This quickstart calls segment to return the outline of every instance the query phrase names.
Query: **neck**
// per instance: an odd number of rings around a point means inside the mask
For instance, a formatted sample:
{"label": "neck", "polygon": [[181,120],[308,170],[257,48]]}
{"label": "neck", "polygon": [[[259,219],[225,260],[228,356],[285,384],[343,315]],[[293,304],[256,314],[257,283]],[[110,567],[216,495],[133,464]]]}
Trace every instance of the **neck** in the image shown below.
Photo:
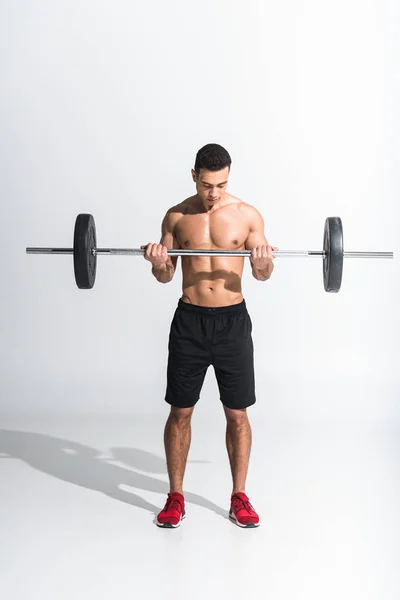
{"label": "neck", "polygon": [[199,208],[203,211],[209,213],[209,212],[213,212],[218,209],[222,207],[225,203],[226,197],[224,194],[216,204],[210,205],[206,202],[202,201],[198,194],[195,195]]}

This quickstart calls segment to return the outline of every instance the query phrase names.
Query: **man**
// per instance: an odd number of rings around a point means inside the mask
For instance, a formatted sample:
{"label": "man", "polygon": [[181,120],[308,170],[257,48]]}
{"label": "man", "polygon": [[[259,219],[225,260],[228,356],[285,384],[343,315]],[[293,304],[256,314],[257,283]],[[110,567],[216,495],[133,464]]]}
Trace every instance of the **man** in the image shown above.
{"label": "man", "polygon": [[[157,525],[163,527],[178,527],[185,516],[183,480],[191,438],[191,417],[200,393],[208,366],[213,364],[227,421],[226,442],[233,482],[229,518],[241,527],[257,527],[260,519],[251,504],[245,490],[252,436],[246,409],[256,402],[253,358],[252,325],[242,293],[241,281],[244,264],[244,257],[182,256],[182,295],[172,321],[169,339],[166,400],[172,407],[165,427],[164,438],[170,489],[165,507],[157,517]],[[192,176],[197,193],[167,211],[162,223],[162,236],[159,244],[151,243],[146,245],[145,259],[151,262],[153,275],[161,283],[171,282],[176,269],[177,258],[167,255],[167,249],[248,249],[252,251],[250,259],[253,276],[260,281],[268,281],[274,268],[272,251],[278,249],[269,245],[264,234],[263,218],[255,208],[226,192],[232,159],[224,148],[216,144],[208,144],[198,151]]]}

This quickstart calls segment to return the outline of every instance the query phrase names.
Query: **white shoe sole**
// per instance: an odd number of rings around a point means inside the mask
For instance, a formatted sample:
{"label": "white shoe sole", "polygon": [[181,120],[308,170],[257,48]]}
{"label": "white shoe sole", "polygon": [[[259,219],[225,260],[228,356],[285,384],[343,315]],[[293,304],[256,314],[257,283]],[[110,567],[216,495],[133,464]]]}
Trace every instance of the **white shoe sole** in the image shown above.
{"label": "white shoe sole", "polygon": [[257,524],[250,522],[245,525],[240,523],[237,519],[235,515],[231,513],[229,513],[229,516],[230,520],[240,527],[245,528],[254,528],[259,527],[260,523]]}

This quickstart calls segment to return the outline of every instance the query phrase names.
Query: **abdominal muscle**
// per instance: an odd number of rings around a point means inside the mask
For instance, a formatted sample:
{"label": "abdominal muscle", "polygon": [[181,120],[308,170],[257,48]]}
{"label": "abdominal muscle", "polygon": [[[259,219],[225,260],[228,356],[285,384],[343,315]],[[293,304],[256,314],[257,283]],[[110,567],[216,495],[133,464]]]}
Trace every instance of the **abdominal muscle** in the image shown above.
{"label": "abdominal muscle", "polygon": [[182,256],[182,271],[183,275],[182,290],[182,300],[187,303],[207,307],[217,307],[234,305],[243,301],[242,288],[241,281],[244,263],[244,257],[186,257]]}

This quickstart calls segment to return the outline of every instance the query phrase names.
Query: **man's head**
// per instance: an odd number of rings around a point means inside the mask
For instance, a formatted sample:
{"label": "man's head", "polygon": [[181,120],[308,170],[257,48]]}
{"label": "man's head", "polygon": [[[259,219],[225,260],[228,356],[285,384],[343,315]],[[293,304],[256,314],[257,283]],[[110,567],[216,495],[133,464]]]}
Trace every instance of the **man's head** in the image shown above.
{"label": "man's head", "polygon": [[224,198],[226,187],[227,187],[231,164],[231,159],[229,153],[221,146],[217,144],[208,144],[199,150],[196,156],[195,166],[192,170],[192,176],[195,183],[198,196],[207,210],[211,208]]}

